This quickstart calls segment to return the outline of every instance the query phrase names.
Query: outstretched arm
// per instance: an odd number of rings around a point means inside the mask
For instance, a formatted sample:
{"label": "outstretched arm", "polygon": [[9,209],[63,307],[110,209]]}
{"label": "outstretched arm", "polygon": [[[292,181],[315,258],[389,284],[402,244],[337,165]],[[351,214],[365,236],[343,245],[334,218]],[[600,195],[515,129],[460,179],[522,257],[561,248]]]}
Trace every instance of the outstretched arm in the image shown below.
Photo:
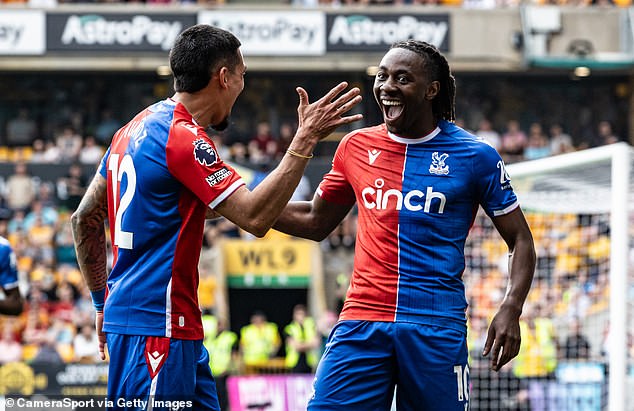
{"label": "outstretched arm", "polygon": [[507,215],[493,218],[495,226],[509,247],[509,280],[506,294],[498,311],[494,317],[489,328],[483,353],[485,357],[492,351],[491,362],[491,368],[497,371],[517,355],[521,344],[519,319],[532,282],[535,269],[536,257],[532,235],[523,213],[519,207]]}
{"label": "outstretched arm", "polygon": [[347,88],[347,83],[342,82],[328,92],[325,96],[309,105],[308,94],[300,87],[296,88],[300,98],[298,109],[299,124],[297,132],[280,164],[252,191],[242,186],[213,210],[230,220],[240,227],[257,236],[263,236],[272,226],[290,199],[302,176],[308,161],[312,156],[313,149],[318,142],[329,135],[338,127],[362,119],[362,114],[342,116],[361,101],[359,88],[354,88],[339,96]]}
{"label": "outstretched arm", "polygon": [[[71,216],[71,224],[78,264],[83,277],[89,289],[93,295],[104,295],[107,277],[106,266],[106,243],[104,223],[107,216],[107,182],[101,175],[97,173],[88,188],[77,209]],[[102,332],[103,312],[96,303],[97,309],[96,324],[99,340],[99,349],[101,358],[105,360],[105,336]]]}
{"label": "outstretched arm", "polygon": [[293,236],[310,239],[316,241],[321,241],[336,228],[338,224],[342,221],[353,206],[341,205],[325,201],[315,193],[314,198],[310,201],[291,202],[287,205],[277,221],[272,227],[277,230]]}

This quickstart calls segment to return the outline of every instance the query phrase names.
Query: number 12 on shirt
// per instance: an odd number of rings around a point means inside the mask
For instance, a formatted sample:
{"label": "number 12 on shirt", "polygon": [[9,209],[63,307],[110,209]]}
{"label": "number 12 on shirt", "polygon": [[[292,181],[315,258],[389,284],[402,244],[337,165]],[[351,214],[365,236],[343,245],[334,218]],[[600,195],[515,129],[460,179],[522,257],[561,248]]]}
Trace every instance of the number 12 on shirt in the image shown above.
{"label": "number 12 on shirt", "polygon": [[[108,165],[108,169],[111,173],[113,204],[115,217],[114,236],[113,242],[115,246],[125,249],[133,249],[133,232],[125,231],[122,228],[122,217],[134,197],[136,185],[136,173],[132,157],[128,154],[123,155],[122,161],[119,161],[120,154],[110,154]],[[124,193],[119,197],[120,184],[124,177],[124,174],[127,178],[127,183]]]}

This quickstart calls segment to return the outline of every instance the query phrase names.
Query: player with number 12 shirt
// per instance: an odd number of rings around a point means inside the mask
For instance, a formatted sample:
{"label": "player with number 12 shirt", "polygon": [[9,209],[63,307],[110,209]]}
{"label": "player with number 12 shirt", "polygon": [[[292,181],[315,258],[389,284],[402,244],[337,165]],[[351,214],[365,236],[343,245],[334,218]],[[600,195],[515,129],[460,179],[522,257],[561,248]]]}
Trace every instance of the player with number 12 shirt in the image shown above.
{"label": "player with number 12 shirt", "polygon": [[[91,292],[96,311],[96,322],[102,359],[107,345],[109,353],[108,399],[190,401],[193,409],[219,410],[215,383],[209,367],[209,356],[203,344],[203,328],[197,296],[198,267],[205,217],[222,215],[253,235],[263,236],[270,228],[298,185],[315,145],[338,127],[361,119],[361,115],[343,115],[361,101],[359,89],[342,82],[317,101],[309,103],[307,92],[299,86],[299,126],[286,154],[275,169],[251,192],[236,171],[222,160],[205,130],[208,126],[218,130],[226,128],[232,107],[243,89],[246,70],[238,39],[226,30],[201,24],[189,28],[179,35],[170,53],[170,66],[174,75],[175,95],[146,108],[115,134],[95,176],[71,220],[80,270]],[[112,271],[107,276],[104,224],[107,215],[114,256]],[[133,405],[118,408],[142,409]]]}

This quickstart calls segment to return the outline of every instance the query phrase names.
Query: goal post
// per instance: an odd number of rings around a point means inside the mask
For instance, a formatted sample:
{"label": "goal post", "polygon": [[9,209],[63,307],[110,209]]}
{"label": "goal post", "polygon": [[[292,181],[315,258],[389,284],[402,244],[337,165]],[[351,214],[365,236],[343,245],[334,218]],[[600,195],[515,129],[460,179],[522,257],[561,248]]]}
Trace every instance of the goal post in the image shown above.
{"label": "goal post", "polygon": [[530,212],[592,214],[602,213],[609,216],[609,325],[609,336],[607,349],[608,381],[607,386],[608,392],[607,411],[626,411],[627,397],[628,358],[627,351],[629,325],[627,296],[629,288],[628,275],[630,214],[634,209],[633,171],[634,149],[624,142],[525,162],[507,165],[507,170],[523,210]]}

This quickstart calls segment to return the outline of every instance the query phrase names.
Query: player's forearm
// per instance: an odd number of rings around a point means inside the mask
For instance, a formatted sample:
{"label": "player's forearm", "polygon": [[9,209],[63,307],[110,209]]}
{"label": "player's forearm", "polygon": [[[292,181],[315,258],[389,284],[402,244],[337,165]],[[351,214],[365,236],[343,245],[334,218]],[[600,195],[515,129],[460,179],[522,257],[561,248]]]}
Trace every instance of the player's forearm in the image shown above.
{"label": "player's forearm", "polygon": [[280,163],[253,191],[249,193],[247,200],[244,205],[244,213],[248,215],[246,219],[246,227],[241,227],[257,236],[263,236],[273,225],[288,203],[303,175],[308,159],[306,159],[286,154]]}
{"label": "player's forearm", "polygon": [[104,224],[107,215],[106,180],[98,174],[90,185],[78,207],[71,217],[71,225],[78,265],[88,287],[92,291],[103,290],[106,286],[106,244]]}
{"label": "player's forearm", "polygon": [[536,261],[536,256],[532,237],[529,235],[520,236],[516,241],[509,258],[509,268],[510,274],[509,279],[509,283],[505,297],[502,303],[502,307],[508,308],[517,311],[518,316],[521,312],[525,301],[529,292],[534,274]]}
{"label": "player's forearm", "polygon": [[319,233],[316,233],[312,223],[312,203],[309,201],[295,201],[287,204],[277,221],[274,223],[273,228],[277,230],[293,236],[310,239],[318,241],[321,240]]}

